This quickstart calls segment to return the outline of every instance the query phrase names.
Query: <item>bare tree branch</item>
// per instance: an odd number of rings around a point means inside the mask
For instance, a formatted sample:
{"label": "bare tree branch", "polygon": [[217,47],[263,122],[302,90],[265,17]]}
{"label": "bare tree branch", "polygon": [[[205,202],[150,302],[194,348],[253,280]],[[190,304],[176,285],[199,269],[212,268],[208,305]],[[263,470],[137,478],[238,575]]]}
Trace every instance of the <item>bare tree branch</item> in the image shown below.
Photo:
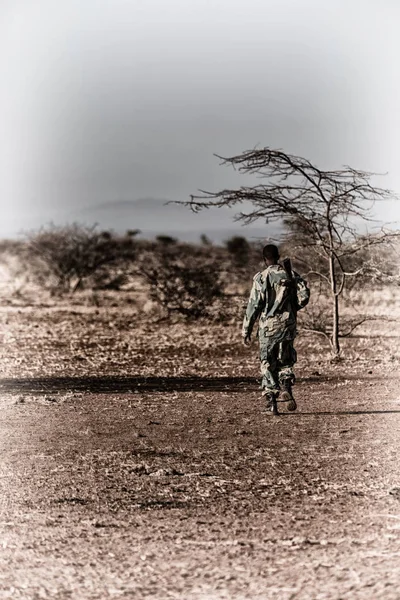
{"label": "bare tree branch", "polygon": [[266,223],[280,219],[304,240],[306,247],[312,251],[317,260],[325,265],[324,269],[312,267],[309,272],[323,279],[330,286],[332,302],[332,331],[328,335],[334,355],[338,356],[340,352],[339,335],[339,297],[343,293],[348,278],[360,276],[365,272],[364,267],[348,268],[351,257],[376,245],[389,243],[395,239],[400,239],[400,232],[383,231],[373,236],[360,236],[357,231],[360,221],[369,223],[373,221],[372,209],[375,202],[391,199],[399,199],[390,190],[372,185],[371,179],[379,174],[345,166],[337,170],[323,170],[304,158],[286,153],[281,150],[266,147],[252,149],[230,158],[216,155],[223,165],[231,166],[240,173],[260,177],[263,182],[251,187],[243,186],[237,189],[224,189],[216,193],[201,191],[199,195],[192,195],[189,201],[183,203],[195,211],[213,207],[233,207],[250,202],[251,208],[236,215],[236,219],[247,224],[260,220]]}

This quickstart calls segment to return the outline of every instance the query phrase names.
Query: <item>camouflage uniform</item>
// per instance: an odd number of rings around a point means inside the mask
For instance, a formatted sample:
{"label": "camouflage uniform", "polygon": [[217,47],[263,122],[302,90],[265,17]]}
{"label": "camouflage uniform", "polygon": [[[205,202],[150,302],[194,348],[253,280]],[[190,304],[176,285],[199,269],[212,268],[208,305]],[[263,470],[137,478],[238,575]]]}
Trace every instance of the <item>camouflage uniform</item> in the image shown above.
{"label": "camouflage uniform", "polygon": [[[253,280],[253,284],[244,319],[242,333],[244,338],[250,337],[257,318],[259,318],[258,337],[259,337],[262,381],[261,387],[267,392],[278,394],[283,380],[294,385],[295,378],[293,367],[296,361],[296,352],[293,345],[293,341],[296,336],[297,311],[293,296],[290,291],[290,280],[284,268],[279,264],[275,264],[256,274]],[[307,283],[296,273],[292,272],[297,285],[297,293],[308,293]]]}

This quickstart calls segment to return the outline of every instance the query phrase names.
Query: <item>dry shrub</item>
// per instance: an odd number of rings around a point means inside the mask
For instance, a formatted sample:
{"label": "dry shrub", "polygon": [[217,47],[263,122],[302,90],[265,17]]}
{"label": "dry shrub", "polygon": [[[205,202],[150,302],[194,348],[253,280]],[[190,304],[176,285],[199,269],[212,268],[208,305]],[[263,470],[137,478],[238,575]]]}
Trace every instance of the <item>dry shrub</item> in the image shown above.
{"label": "dry shrub", "polygon": [[138,273],[148,285],[150,298],[165,310],[169,316],[173,313],[179,314],[188,319],[196,319],[210,315],[210,310],[223,293],[222,276],[220,266],[214,256],[198,247],[182,244],[167,245],[163,244],[154,244],[142,253],[138,262]]}
{"label": "dry shrub", "polygon": [[74,291],[83,284],[85,280],[96,275],[102,280],[113,280],[114,276],[110,272],[111,267],[121,262],[134,260],[135,254],[135,242],[131,236],[117,237],[108,232],[100,232],[93,227],[74,224],[60,227],[52,226],[29,235],[28,248],[30,255],[30,266],[37,283],[50,288],[56,292]]}

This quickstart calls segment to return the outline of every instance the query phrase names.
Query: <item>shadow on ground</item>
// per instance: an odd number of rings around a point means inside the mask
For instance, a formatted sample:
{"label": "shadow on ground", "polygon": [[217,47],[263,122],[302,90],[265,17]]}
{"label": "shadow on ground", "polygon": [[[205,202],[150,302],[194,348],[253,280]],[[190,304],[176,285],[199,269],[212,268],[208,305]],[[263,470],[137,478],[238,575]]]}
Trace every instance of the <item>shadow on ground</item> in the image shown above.
{"label": "shadow on ground", "polygon": [[[254,391],[260,390],[259,381],[254,377],[175,377],[105,376],[93,377],[87,376],[85,377],[54,377],[32,378],[14,378],[0,379],[0,393],[52,394],[70,392],[107,393],[162,392],[207,391],[233,392]],[[338,380],[338,377],[311,376],[298,378],[298,382],[326,382]],[[370,376],[363,378],[357,377],[357,379],[374,379]]]}
{"label": "shadow on ground", "polygon": [[131,377],[111,376],[101,377],[56,377],[13,379],[0,379],[0,393],[13,393],[24,392],[34,394],[41,394],[71,391],[97,393],[117,393],[152,392],[197,391],[243,391],[252,389],[256,390],[259,386],[256,379],[248,377],[145,377],[135,376]]}

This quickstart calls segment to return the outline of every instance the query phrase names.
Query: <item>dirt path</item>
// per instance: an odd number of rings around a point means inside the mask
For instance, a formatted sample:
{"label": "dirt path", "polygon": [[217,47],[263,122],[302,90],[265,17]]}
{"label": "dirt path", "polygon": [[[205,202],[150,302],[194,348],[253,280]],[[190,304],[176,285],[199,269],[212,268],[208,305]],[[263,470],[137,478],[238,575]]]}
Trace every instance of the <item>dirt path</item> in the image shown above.
{"label": "dirt path", "polygon": [[131,382],[121,389],[116,383],[87,393],[70,381],[68,393],[49,379],[41,391],[31,383],[12,390],[9,381],[2,380],[0,432],[1,452],[0,599],[102,599],[109,598],[297,600],[344,599],[399,600],[400,594],[400,479],[397,462],[400,449],[400,404],[399,379],[368,377],[339,380],[310,379],[298,382],[299,412],[275,418],[265,412],[252,380],[232,381],[215,378],[214,385],[191,387],[163,382],[143,389]]}

